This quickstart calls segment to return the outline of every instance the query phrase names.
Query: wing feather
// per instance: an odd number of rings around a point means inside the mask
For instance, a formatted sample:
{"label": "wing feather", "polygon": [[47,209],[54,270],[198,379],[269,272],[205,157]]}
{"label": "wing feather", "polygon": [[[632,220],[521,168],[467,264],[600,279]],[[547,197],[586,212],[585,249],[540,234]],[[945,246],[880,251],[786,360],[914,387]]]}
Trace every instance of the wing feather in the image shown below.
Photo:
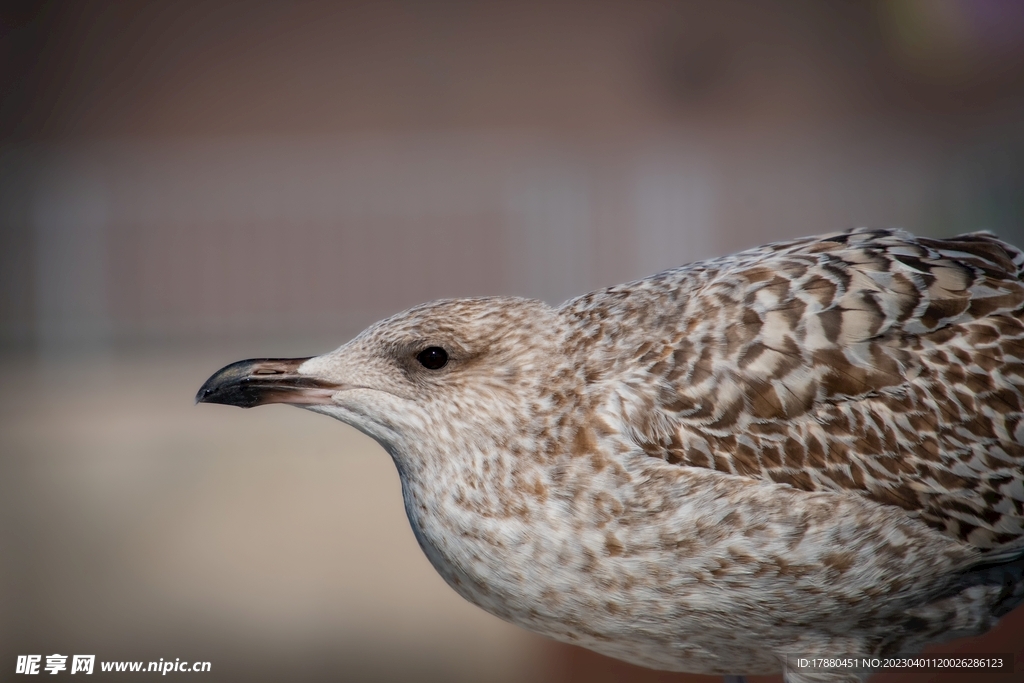
{"label": "wing feather", "polygon": [[618,372],[594,374],[630,388],[617,396],[626,430],[645,453],[680,465],[709,468],[811,490],[852,490],[886,505],[897,505],[943,531],[984,549],[1024,543],[1024,290],[1021,252],[988,234],[976,233],[943,240],[916,237],[899,230],[861,230],[777,244],[666,272],[652,278],[567,302],[569,313],[601,320],[601,335],[619,335],[615,342],[579,339],[585,363],[609,366],[616,354]]}

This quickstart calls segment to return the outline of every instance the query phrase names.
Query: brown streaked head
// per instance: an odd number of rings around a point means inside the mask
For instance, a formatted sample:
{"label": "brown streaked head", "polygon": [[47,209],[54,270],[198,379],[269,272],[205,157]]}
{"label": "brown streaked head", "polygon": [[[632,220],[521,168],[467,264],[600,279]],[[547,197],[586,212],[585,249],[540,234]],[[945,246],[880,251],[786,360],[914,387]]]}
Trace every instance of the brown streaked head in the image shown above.
{"label": "brown streaked head", "polygon": [[340,385],[315,377],[299,374],[298,368],[310,358],[289,359],[248,359],[229,364],[212,375],[202,386],[196,396],[196,402],[215,403],[247,408],[270,403],[283,403],[295,405],[309,405],[330,403],[332,395],[341,389]]}

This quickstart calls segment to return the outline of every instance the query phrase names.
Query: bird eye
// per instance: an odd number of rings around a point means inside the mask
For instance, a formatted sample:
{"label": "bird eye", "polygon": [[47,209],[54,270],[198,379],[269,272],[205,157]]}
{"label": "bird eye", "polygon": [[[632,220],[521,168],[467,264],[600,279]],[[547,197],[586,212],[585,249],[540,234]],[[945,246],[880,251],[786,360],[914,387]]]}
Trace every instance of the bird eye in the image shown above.
{"label": "bird eye", "polygon": [[448,361],[448,354],[443,348],[434,346],[422,350],[417,356],[417,360],[426,368],[432,370],[436,370],[440,369],[446,365]]}

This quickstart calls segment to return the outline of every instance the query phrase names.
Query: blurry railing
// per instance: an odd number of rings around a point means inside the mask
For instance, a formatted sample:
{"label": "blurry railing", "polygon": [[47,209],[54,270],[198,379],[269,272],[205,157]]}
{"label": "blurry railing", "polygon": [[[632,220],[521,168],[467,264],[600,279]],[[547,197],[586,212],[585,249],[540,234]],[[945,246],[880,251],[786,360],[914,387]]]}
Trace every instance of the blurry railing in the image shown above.
{"label": "blurry railing", "polygon": [[0,339],[53,347],[114,339],[198,339],[253,333],[350,334],[373,320],[421,301],[448,296],[519,294],[557,302],[590,289],[772,239],[863,224],[901,225],[920,231],[952,232],[990,227],[1015,237],[1023,210],[1019,205],[1020,155],[999,153],[952,156],[903,140],[896,143],[864,135],[847,143],[812,142],[755,147],[730,156],[676,140],[614,150],[571,149],[526,136],[462,134],[349,139],[112,142],[63,147],[18,147],[0,154],[0,219],[3,223],[0,262]]}

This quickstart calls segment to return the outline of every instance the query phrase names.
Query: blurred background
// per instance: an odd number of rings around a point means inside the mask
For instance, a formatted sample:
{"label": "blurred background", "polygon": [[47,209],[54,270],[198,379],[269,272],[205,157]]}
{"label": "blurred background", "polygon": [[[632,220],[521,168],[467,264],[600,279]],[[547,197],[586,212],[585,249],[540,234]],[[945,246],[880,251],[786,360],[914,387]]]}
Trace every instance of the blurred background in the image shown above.
{"label": "blurred background", "polygon": [[[325,353],[382,316],[439,296],[510,294],[560,300],[676,265],[779,239],[857,226],[900,226],[931,236],[986,229],[1024,246],[1024,4],[1016,0],[466,2],[30,2],[0,2],[0,680],[12,678],[16,654],[96,654],[98,660],[209,660],[217,681],[706,681],[719,679],[648,672],[528,634],[465,603],[444,585],[421,554],[404,517],[397,474],[383,450],[345,425],[280,405],[251,412],[191,403],[199,384],[222,364],[245,357]],[[1024,653],[1024,616],[1015,612],[984,640],[952,643],[945,650]],[[964,680],[954,674],[878,675],[878,683]],[[1022,681],[1021,672],[985,681]]]}

